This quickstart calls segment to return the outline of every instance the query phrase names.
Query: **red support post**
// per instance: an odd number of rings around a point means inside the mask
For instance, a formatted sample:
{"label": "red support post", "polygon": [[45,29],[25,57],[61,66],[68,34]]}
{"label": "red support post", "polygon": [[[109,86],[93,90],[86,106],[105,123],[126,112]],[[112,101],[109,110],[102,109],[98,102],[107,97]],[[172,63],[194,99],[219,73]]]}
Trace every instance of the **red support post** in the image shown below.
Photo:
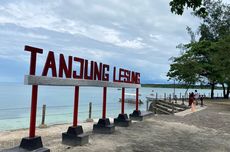
{"label": "red support post", "polygon": [[122,88],[122,92],[121,105],[121,113],[124,114],[124,107],[125,93],[125,88]]}
{"label": "red support post", "polygon": [[32,87],[32,91],[31,104],[31,108],[30,121],[29,136],[31,138],[35,137],[36,122],[36,118],[37,104],[37,99],[38,87],[37,85],[33,85]]}
{"label": "red support post", "polygon": [[[36,124],[36,120],[37,104],[38,87],[38,85],[32,85],[32,90],[31,105],[30,122],[29,133],[29,137],[31,138],[35,137]],[[43,50],[42,49],[29,46],[25,46],[25,51],[27,51],[31,52],[30,65],[30,75],[35,75],[36,71],[36,57],[37,53],[43,54]]]}
{"label": "red support post", "polygon": [[103,90],[103,105],[102,118],[105,119],[106,117],[106,101],[107,91],[107,87],[104,87]]}
{"label": "red support post", "polygon": [[138,102],[139,98],[138,100],[139,94],[139,88],[136,88],[136,111],[138,111],[138,104],[139,104]]}
{"label": "red support post", "polygon": [[76,127],[78,123],[78,111],[79,97],[79,86],[75,86],[74,102],[74,106],[73,119],[73,127]]}

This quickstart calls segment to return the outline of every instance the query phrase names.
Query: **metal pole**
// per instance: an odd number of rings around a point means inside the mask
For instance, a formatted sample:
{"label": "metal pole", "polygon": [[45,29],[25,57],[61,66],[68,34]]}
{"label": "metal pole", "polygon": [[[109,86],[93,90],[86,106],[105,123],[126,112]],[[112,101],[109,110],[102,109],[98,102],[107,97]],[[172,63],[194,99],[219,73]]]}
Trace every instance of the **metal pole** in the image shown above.
{"label": "metal pole", "polygon": [[[38,89],[38,85],[32,85],[32,89],[31,106],[30,120],[29,137],[31,138],[35,137],[36,124],[36,120],[37,104]],[[38,48],[28,47],[30,46],[25,46],[25,51],[31,51],[30,68],[30,75],[35,75],[36,71],[36,53],[38,53],[42,54],[43,52],[43,50]]]}
{"label": "metal pole", "polygon": [[76,127],[77,126],[78,116],[78,111],[79,97],[79,86],[75,86],[74,102],[74,106],[73,121],[73,126]]}
{"label": "metal pole", "polygon": [[32,91],[31,104],[31,110],[30,121],[29,136],[31,138],[35,137],[36,121],[37,104],[37,97],[38,91],[38,87],[37,85],[33,85],[32,87]]}
{"label": "metal pole", "polygon": [[136,88],[136,111],[140,110],[138,109],[138,105],[139,103],[138,102],[139,98],[138,100],[139,94],[139,88]]}
{"label": "metal pole", "polygon": [[106,101],[107,91],[107,87],[103,87],[103,105],[102,118],[105,119],[106,117]]}
{"label": "metal pole", "polygon": [[121,114],[124,114],[124,108],[125,94],[125,88],[122,88],[122,98],[121,102],[122,100],[121,109]]}

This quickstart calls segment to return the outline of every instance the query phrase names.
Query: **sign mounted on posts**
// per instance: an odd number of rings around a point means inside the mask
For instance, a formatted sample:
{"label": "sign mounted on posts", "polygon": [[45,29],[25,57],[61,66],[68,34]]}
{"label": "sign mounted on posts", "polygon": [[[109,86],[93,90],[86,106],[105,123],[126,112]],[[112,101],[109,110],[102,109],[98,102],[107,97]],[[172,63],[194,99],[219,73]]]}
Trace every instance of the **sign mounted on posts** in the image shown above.
{"label": "sign mounted on posts", "polygon": [[140,73],[121,68],[117,69],[116,67],[110,67],[110,65],[87,60],[76,56],[65,56],[61,53],[57,58],[53,51],[49,51],[46,57],[46,60],[42,70],[42,72],[39,76],[35,76],[36,70],[36,60],[38,55],[43,53],[43,49],[33,47],[29,46],[25,46],[25,51],[30,52],[30,75],[25,75],[25,84],[34,85],[63,85],[67,86],[69,85],[74,86],[78,85],[79,86],[90,86],[113,87],[129,87],[138,88],[140,85]]}

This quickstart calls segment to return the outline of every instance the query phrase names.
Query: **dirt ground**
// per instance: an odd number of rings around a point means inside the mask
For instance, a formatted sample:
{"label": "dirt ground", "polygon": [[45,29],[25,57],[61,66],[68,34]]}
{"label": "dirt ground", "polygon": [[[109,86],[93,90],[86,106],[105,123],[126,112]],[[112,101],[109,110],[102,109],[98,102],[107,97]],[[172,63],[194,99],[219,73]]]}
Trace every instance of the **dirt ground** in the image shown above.
{"label": "dirt ground", "polygon": [[[77,151],[86,152],[156,152],[230,152],[230,104],[223,102],[208,102],[207,107],[203,110],[183,116],[178,116],[160,115],[154,116],[141,122],[133,122],[131,126],[126,128],[116,127],[115,133],[110,135],[95,134],[91,134],[93,123],[82,123],[85,132],[91,133],[90,137],[89,144],[77,147],[71,147],[61,144],[61,133],[67,130],[69,124],[52,126],[45,129],[38,129],[36,134],[42,136],[44,147],[50,148],[53,152],[62,152],[64,151],[71,152]],[[21,130],[4,132],[0,132],[0,150],[18,145],[22,137],[27,136],[29,130],[25,129],[26,130]]]}

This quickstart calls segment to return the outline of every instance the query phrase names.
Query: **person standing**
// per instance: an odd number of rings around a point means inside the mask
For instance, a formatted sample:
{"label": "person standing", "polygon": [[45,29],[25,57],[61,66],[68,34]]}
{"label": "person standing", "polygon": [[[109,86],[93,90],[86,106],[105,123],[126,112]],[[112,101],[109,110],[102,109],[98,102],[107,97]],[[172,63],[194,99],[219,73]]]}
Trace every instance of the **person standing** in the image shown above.
{"label": "person standing", "polygon": [[202,108],[203,106],[203,102],[204,96],[202,94],[200,97],[201,105]]}
{"label": "person standing", "polygon": [[194,97],[196,104],[197,106],[198,104],[199,95],[197,91],[198,90],[195,90]]}
{"label": "person standing", "polygon": [[189,94],[189,106],[191,106],[194,101],[194,93],[193,92]]}

